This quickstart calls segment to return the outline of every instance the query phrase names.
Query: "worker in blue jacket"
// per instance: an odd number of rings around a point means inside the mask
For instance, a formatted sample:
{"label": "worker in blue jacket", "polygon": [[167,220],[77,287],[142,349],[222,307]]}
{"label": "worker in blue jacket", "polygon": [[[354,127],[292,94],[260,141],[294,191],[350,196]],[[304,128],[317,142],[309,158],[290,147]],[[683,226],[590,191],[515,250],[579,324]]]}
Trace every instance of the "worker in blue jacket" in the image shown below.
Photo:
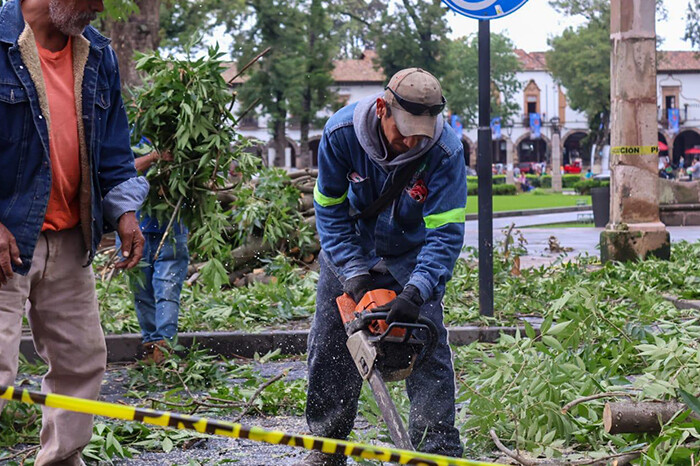
{"label": "worker in blue jacket", "polygon": [[[345,107],[330,118],[325,127],[319,149],[319,173],[314,192],[317,225],[322,247],[316,311],[309,338],[309,381],[306,415],[312,435],[346,439],[353,428],[362,381],[346,347],[347,336],[335,301],[345,291],[357,302],[369,289],[391,288],[399,294],[387,307],[388,321],[415,322],[421,316],[431,319],[439,329],[438,347],[431,359],[417,366],[405,382],[411,404],[409,432],[413,445],[421,451],[459,457],[463,452],[455,422],[455,382],[451,354],[443,321],[442,297],[463,243],[467,187],[462,143],[441,116],[446,103],[438,79],[422,69],[410,68],[396,72],[383,93]],[[402,170],[408,166],[416,168],[399,194],[377,215],[364,215]],[[345,457],[314,451],[298,465],[345,465]]]}

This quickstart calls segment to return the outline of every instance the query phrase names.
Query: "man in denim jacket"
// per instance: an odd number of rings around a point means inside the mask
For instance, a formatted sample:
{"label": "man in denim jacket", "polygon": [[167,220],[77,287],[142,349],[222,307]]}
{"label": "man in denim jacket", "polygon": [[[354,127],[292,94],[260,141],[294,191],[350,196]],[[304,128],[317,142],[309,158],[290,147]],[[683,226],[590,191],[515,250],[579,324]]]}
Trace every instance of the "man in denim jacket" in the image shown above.
{"label": "man in denim jacket", "polygon": [[[106,363],[106,348],[100,322],[91,262],[104,230],[116,229],[122,241],[124,259],[117,268],[135,267],[142,255],[143,239],[134,213],[148,193],[148,182],[137,177],[129,141],[129,131],[121,95],[116,57],[107,40],[88,24],[103,9],[102,0],[9,0],[0,9],[0,205],[0,385],[12,385],[16,377],[22,320],[26,308],[37,353],[49,364],[41,390],[85,398],[97,399]],[[91,439],[92,416],[44,407],[39,451],[35,465],[82,465],[81,450]]]}
{"label": "man in denim jacket", "polygon": [[[443,321],[441,300],[463,242],[466,199],[466,173],[461,142],[440,115],[446,104],[439,83],[429,72],[411,67],[393,75],[384,93],[345,107],[330,118],[325,127],[319,149],[319,173],[314,195],[317,222],[322,248],[316,310],[309,338],[309,381],[306,416],[313,435],[346,439],[353,427],[362,381],[346,347],[347,336],[334,299],[346,291],[357,302],[369,289],[390,288],[399,296],[387,306],[388,321],[415,322],[420,315],[433,320],[439,329],[439,344],[432,358],[417,366],[405,382],[411,404],[409,434],[414,446],[421,451],[460,457],[463,449],[455,426],[455,383],[451,354]],[[401,167],[418,160],[419,167],[397,198],[374,218],[358,219],[354,215],[370,207]],[[313,452],[300,465],[345,465],[345,456]]]}

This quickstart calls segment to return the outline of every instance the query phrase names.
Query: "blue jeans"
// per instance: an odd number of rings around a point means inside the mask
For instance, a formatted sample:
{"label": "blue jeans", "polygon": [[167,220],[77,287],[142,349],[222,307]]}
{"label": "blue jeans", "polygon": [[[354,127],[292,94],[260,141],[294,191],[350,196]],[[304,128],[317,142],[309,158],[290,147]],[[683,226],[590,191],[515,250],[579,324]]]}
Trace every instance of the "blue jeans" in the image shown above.
{"label": "blue jeans", "polygon": [[[187,244],[187,234],[169,235],[163,245],[157,259],[154,262],[154,257],[163,235],[159,233],[144,233],[145,242],[142,262],[146,262],[147,266],[140,268],[140,277],[130,280],[130,286],[134,296],[135,307],[139,323],[142,330],[142,338],[144,343],[162,340],[171,340],[177,336],[181,289],[186,276],[189,259]],[[121,249],[120,244],[117,240],[117,248]]]}
{"label": "blue jeans", "polygon": [[[307,397],[306,416],[310,430],[314,435],[342,439],[347,438],[353,428],[361,388],[363,381],[358,372],[346,346],[347,336],[339,314],[335,299],[343,293],[341,283],[322,252],[319,258],[320,274],[317,291],[316,310],[308,341],[308,359],[309,381]],[[451,351],[447,342],[447,331],[443,325],[441,298],[427,301],[421,308],[421,315],[433,320],[438,329],[438,345],[431,359],[418,364],[406,381],[406,387],[411,406],[409,417],[409,434],[414,447],[421,451],[457,457],[461,457],[463,452],[458,430],[454,427],[455,417],[455,381]],[[388,288],[400,292],[401,286],[388,274],[373,274],[376,288]]]}

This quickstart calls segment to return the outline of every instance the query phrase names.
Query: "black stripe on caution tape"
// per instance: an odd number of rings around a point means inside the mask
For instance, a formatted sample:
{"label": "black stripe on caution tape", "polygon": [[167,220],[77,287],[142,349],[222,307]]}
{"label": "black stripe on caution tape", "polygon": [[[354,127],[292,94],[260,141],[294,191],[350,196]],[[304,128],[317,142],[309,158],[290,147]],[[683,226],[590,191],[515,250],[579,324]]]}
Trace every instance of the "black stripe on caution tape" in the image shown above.
{"label": "black stripe on caution tape", "polygon": [[400,464],[423,466],[505,466],[494,463],[455,458],[425,453],[319,437],[268,430],[257,427],[249,427],[240,424],[169,412],[85,399],[56,394],[45,394],[24,389],[19,390],[11,386],[0,385],[0,398],[31,404],[38,404],[54,408],[130,421],[136,421],[153,425],[235,438],[241,438],[264,443],[289,446],[321,451],[325,453],[340,454],[373,460],[388,461]]}

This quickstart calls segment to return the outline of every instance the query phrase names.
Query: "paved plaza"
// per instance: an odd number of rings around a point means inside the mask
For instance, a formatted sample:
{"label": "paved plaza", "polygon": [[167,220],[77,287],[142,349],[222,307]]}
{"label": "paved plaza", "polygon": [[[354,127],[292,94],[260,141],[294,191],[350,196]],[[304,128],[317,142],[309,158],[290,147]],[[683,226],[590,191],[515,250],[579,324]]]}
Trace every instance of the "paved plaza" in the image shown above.
{"label": "paved plaza", "polygon": [[[515,229],[520,231],[527,242],[526,247],[528,252],[524,259],[527,264],[534,265],[545,264],[557,259],[564,254],[568,257],[575,257],[580,254],[586,254],[600,256],[598,245],[602,228],[575,227],[569,228],[537,228],[537,225],[549,225],[558,223],[575,222],[582,216],[592,216],[591,211],[497,218],[493,220],[493,237],[496,245],[504,239],[505,232],[511,224],[515,223]],[[687,226],[685,227],[668,227],[672,242],[687,241],[693,242],[700,239],[700,226]],[[465,238],[465,246],[478,248],[478,220],[466,221]],[[564,252],[558,251],[554,252],[549,250],[550,239],[553,235],[562,248],[571,248],[571,251]]]}

